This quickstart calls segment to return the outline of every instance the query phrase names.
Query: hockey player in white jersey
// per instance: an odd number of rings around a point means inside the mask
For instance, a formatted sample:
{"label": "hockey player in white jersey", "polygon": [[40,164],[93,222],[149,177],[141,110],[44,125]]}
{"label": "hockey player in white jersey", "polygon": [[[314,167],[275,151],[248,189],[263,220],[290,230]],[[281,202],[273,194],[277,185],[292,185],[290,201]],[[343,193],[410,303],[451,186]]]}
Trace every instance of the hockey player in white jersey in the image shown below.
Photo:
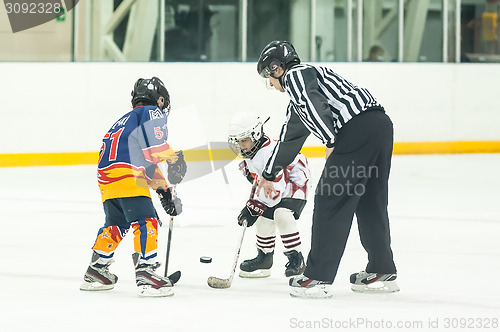
{"label": "hockey player in white jersey", "polygon": [[[258,278],[270,276],[270,269],[273,264],[273,259],[277,227],[284,247],[284,253],[288,259],[285,271],[285,276],[289,277],[303,273],[305,267],[304,260],[301,250],[301,241],[297,221],[306,203],[307,196],[310,186],[310,170],[305,156],[299,153],[288,166],[279,173],[274,182],[275,189],[279,192],[272,199],[264,197],[264,192],[247,201],[238,218],[238,223],[242,226],[243,220],[247,219],[247,228],[256,223],[256,236],[257,256],[241,263],[239,276],[246,278]],[[277,142],[264,134],[262,122],[258,116],[252,113],[241,112],[234,115],[229,128],[228,143],[233,152],[245,160],[240,163],[240,169],[245,177],[251,182],[259,180],[266,163],[270,156]]]}

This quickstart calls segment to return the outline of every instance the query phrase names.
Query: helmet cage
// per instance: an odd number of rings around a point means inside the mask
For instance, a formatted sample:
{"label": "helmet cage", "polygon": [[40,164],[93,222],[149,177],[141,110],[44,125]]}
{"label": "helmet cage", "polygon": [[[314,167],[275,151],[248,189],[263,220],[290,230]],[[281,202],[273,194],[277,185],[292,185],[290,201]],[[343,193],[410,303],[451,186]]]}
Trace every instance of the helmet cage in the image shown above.
{"label": "helmet cage", "polygon": [[[261,146],[260,142],[263,135],[263,127],[261,122],[259,121],[255,126],[238,134],[230,134],[228,137],[228,144],[230,148],[238,157],[242,158],[249,159],[253,158]],[[242,150],[238,142],[246,138],[250,138],[254,145],[251,149],[247,150]]]}

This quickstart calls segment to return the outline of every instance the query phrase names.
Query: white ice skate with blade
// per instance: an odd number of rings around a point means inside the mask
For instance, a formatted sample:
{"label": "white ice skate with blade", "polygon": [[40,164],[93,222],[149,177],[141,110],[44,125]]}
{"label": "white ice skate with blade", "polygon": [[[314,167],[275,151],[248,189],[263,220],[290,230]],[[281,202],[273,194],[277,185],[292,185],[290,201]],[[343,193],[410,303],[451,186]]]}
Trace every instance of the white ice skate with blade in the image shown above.
{"label": "white ice skate with blade", "polygon": [[163,277],[155,273],[155,270],[161,265],[157,262],[148,262],[140,258],[140,254],[136,252],[132,256],[136,271],[136,276],[137,294],[141,297],[162,297],[171,296],[174,294],[173,289],[173,285],[167,277]]}
{"label": "white ice skate with blade", "polygon": [[392,293],[397,292],[400,290],[399,286],[396,281],[397,275],[396,273],[389,274],[375,273],[368,273],[364,271],[359,272],[351,275],[350,280],[351,284],[351,290],[355,292],[364,293]]}
{"label": "white ice skate with blade", "polygon": [[310,279],[302,274],[298,276],[294,276],[289,279],[290,290],[290,294],[292,297],[307,298],[324,299],[333,297],[332,287],[331,283]]}

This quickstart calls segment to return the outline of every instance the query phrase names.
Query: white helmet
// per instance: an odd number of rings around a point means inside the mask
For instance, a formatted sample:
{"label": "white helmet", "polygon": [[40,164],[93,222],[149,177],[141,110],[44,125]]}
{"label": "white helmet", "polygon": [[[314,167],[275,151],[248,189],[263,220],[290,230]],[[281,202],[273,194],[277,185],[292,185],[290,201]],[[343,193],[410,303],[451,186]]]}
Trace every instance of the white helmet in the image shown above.
{"label": "white helmet", "polygon": [[[263,124],[259,117],[256,114],[247,112],[239,112],[234,115],[231,121],[228,132],[228,142],[229,146],[234,153],[240,157],[251,159],[260,148],[262,144],[261,139],[264,135],[263,130]],[[250,138],[255,145],[248,151],[242,151],[238,143],[239,140],[245,139],[246,138]]]}

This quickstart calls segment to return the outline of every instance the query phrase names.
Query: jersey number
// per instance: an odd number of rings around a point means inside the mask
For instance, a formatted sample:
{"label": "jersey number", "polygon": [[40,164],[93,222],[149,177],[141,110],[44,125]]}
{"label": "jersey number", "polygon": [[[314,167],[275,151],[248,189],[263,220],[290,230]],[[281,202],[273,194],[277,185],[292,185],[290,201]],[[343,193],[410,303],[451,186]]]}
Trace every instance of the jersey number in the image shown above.
{"label": "jersey number", "polygon": [[[104,139],[108,139],[111,138],[111,145],[109,155],[109,161],[113,161],[116,160],[118,147],[119,140],[121,135],[124,130],[124,126],[116,132],[111,134],[107,133],[104,137]],[[103,142],[100,153],[99,158],[99,162],[101,161],[103,153],[104,153],[106,146],[107,145]]]}
{"label": "jersey number", "polygon": [[166,130],[167,129],[167,125],[166,124],[162,127],[154,127],[154,132],[156,139],[160,140],[163,138],[164,132],[163,134],[162,128]]}

